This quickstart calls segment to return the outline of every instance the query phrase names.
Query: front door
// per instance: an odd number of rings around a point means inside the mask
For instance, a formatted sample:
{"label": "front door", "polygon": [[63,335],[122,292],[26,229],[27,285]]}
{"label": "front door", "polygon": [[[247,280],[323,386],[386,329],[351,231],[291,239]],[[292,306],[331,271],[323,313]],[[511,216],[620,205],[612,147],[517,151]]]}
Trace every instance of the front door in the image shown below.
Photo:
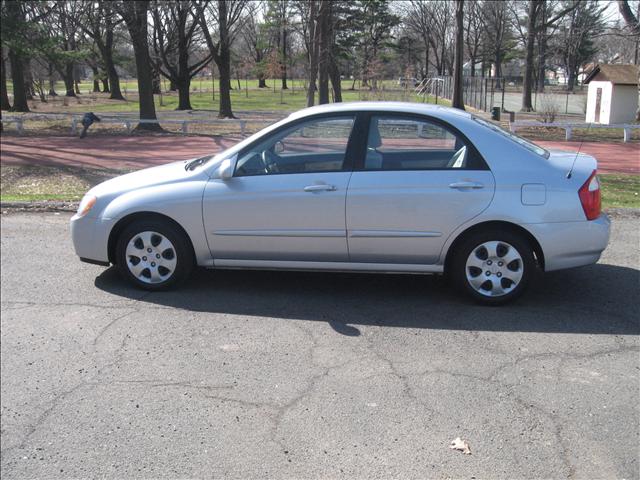
{"label": "front door", "polygon": [[602,88],[597,88],[596,91],[595,113],[595,123],[600,123],[601,104],[602,100]]}
{"label": "front door", "polygon": [[457,132],[439,122],[429,120],[424,117],[379,114],[371,117],[369,121],[367,150],[364,164],[354,171],[348,189],[346,211],[350,260],[354,262],[417,264],[432,264],[438,261],[444,242],[454,229],[483,211],[490,204],[494,189],[494,178],[473,146]]}
{"label": "front door", "polygon": [[259,141],[239,153],[234,176],[228,180],[211,180],[204,191],[203,212],[205,226],[214,261],[225,260],[335,261],[343,262],[348,260],[345,220],[346,191],[351,173],[348,148],[354,115],[309,119],[271,134],[268,139]]}

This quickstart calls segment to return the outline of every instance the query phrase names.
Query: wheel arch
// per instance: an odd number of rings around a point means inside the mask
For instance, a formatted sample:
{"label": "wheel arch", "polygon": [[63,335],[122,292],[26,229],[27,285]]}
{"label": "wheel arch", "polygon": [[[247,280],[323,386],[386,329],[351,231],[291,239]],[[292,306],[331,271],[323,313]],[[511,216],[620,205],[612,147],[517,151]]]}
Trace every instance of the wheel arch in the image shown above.
{"label": "wheel arch", "polygon": [[118,220],[109,233],[107,248],[109,262],[115,265],[116,263],[116,246],[118,238],[123,230],[132,223],[139,220],[158,220],[165,221],[171,224],[181,232],[187,240],[194,259],[195,257],[195,252],[192,240],[186,230],[176,221],[172,218],[164,214],[151,211],[141,211],[137,212],[131,213]]}
{"label": "wheel arch", "polygon": [[507,230],[522,236],[530,245],[534,252],[536,260],[543,272],[545,268],[545,261],[543,249],[538,241],[533,234],[523,227],[514,223],[506,221],[485,221],[471,226],[460,233],[451,244],[448,249],[445,259],[444,266],[445,273],[448,271],[455,253],[460,244],[470,235],[482,230],[493,229],[498,229]]}

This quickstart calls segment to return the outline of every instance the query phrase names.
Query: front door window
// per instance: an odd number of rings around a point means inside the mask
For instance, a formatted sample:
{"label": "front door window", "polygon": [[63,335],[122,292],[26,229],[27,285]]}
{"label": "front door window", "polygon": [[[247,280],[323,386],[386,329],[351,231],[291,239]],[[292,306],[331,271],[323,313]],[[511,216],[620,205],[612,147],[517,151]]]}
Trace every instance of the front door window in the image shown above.
{"label": "front door window", "polygon": [[254,145],[238,159],[235,173],[235,177],[262,175],[309,173],[320,172],[331,172],[342,171],[344,166],[348,142],[354,123],[354,116],[326,118],[312,120],[298,124],[282,132],[272,135],[268,139]]}

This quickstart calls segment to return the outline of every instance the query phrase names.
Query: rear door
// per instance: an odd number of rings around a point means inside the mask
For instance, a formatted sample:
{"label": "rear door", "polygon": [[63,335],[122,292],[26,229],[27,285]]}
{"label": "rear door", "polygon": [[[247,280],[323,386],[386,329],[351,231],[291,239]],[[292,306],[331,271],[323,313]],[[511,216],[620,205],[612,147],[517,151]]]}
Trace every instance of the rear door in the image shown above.
{"label": "rear door", "polygon": [[472,144],[456,129],[437,120],[422,116],[380,113],[371,115],[367,120],[368,126],[366,153],[352,174],[347,193],[346,211],[349,257],[352,262],[419,264],[432,264],[438,261],[442,247],[448,236],[459,226],[484,210],[492,199],[495,185],[493,176]]}

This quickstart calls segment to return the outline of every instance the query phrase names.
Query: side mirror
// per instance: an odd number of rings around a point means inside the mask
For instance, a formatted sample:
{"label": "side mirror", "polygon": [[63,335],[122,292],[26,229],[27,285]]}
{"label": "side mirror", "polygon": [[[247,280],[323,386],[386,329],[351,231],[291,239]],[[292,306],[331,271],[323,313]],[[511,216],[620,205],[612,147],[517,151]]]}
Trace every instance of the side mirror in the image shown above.
{"label": "side mirror", "polygon": [[219,177],[223,180],[228,180],[232,178],[234,173],[235,165],[235,157],[233,158],[223,160],[218,170]]}

